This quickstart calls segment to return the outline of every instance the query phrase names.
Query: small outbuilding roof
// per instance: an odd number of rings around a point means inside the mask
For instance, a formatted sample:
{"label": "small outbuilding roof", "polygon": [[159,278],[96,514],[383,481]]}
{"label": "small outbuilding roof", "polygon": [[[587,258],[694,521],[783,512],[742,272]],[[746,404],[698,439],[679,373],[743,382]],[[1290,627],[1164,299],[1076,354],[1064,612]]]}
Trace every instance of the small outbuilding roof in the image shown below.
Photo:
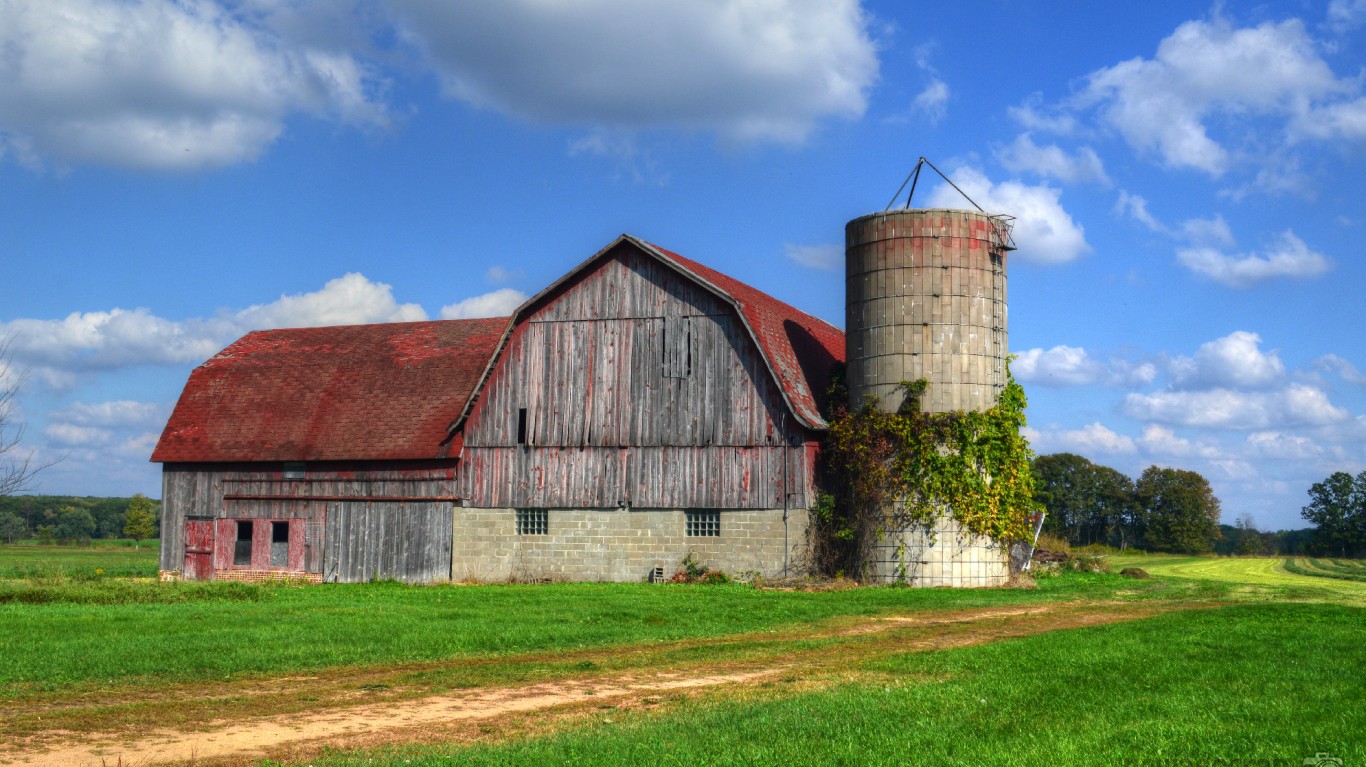
{"label": "small outbuilding roof", "polygon": [[194,370],[151,458],[160,462],[197,462],[431,459],[458,452],[443,445],[452,413],[461,412],[509,324],[508,318],[496,318],[252,331]]}

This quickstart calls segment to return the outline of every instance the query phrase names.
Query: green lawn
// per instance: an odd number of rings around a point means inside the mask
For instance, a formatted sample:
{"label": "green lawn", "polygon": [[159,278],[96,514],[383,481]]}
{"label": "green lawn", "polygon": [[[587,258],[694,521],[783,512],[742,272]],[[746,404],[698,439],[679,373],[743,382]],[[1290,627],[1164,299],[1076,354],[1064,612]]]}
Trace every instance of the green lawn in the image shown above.
{"label": "green lawn", "polygon": [[0,581],[60,575],[77,576],[95,575],[98,569],[101,575],[128,577],[156,577],[158,570],[158,541],[141,541],[141,548],[134,548],[132,541],[111,541],[95,541],[89,546],[42,545],[17,543],[0,545]]}
{"label": "green lawn", "polygon": [[723,693],[657,713],[602,713],[590,723],[558,734],[490,746],[405,748],[328,755],[307,763],[335,767],[366,764],[423,767],[439,765],[864,765],[887,764],[1094,765],[1135,764],[1296,764],[1325,751],[1351,765],[1366,759],[1366,680],[1366,643],[1362,642],[1366,610],[1323,604],[1260,604],[1167,614],[1139,622],[1049,633],[962,649],[892,656],[866,664],[862,679],[816,692],[784,693],[779,684],[753,699],[730,700]]}
{"label": "green lawn", "polygon": [[1198,593],[1192,589],[1146,588],[1133,593],[1134,580],[1094,576],[1047,578],[1038,589],[947,590],[943,589],[870,588],[814,593],[757,590],[746,586],[681,586],[637,584],[568,584],[476,586],[408,586],[392,583],[327,585],[306,587],[256,586],[234,583],[187,584],[133,583],[121,580],[53,586],[64,594],[126,595],[125,604],[0,603],[0,697],[81,685],[172,682],[247,674],[277,674],[325,667],[416,662],[463,657],[607,647],[773,630],[847,616],[1032,603],[1072,599],[1147,598]]}
{"label": "green lawn", "polygon": [[1201,581],[1234,584],[1246,587],[1273,587],[1267,594],[1274,598],[1316,598],[1366,606],[1366,583],[1309,576],[1288,571],[1283,557],[1221,557],[1139,553],[1108,558],[1112,568],[1116,572],[1125,567],[1139,567],[1154,575]]}

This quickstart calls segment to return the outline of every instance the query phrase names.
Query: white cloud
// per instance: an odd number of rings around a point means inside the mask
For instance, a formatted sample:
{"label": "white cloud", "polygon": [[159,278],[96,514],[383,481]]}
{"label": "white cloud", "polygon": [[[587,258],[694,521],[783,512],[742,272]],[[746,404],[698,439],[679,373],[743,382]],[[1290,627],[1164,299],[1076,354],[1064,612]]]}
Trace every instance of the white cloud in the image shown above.
{"label": "white cloud", "polygon": [[1133,194],[1121,189],[1114,208],[1115,214],[1128,216],[1139,222],[1152,231],[1167,233],[1167,228],[1149,212],[1146,199],[1139,195]]}
{"label": "white cloud", "polygon": [[156,316],[145,308],[73,313],[60,320],[19,319],[0,324],[0,337],[12,335],[15,361],[53,389],[71,387],[80,373],[132,366],[196,363],[208,359],[233,340],[251,330],[277,328],[424,320],[427,316],[420,306],[395,302],[390,285],[372,282],[362,275],[353,273],[328,281],[320,291],[282,296],[273,302],[211,317],[175,321]]}
{"label": "white cloud", "polygon": [[472,297],[443,307],[440,311],[440,319],[464,319],[508,316],[530,297],[523,292],[509,288],[504,288],[481,295]]}
{"label": "white cloud", "polygon": [[147,0],[135,3],[95,0],[11,0],[0,7],[0,146],[25,165],[42,166],[46,157],[60,165],[70,162],[169,170],[213,168],[256,159],[283,132],[288,115],[301,112],[363,125],[384,124],[385,112],[373,93],[382,86],[354,57],[336,50],[290,46],[269,30],[253,22],[253,15],[203,0]]}
{"label": "white cloud", "polygon": [[1194,247],[1178,249],[1177,256],[1180,264],[1193,272],[1232,288],[1246,288],[1258,283],[1280,278],[1307,279],[1320,276],[1332,268],[1331,261],[1325,256],[1312,250],[1291,231],[1286,230],[1271,249],[1264,254],[1228,255],[1213,247]]}
{"label": "white cloud", "polygon": [[1213,458],[1219,455],[1219,449],[1210,445],[1200,445],[1178,436],[1170,428],[1154,424],[1148,424],[1137,442],[1146,454],[1159,457],[1186,458],[1194,457]]}
{"label": "white cloud", "polygon": [[1308,110],[1296,119],[1292,127],[1292,132],[1296,137],[1331,141],[1335,139],[1343,139],[1350,142],[1366,142],[1366,98],[1359,98],[1355,100],[1326,105]]}
{"label": "white cloud", "polygon": [[1034,143],[1030,133],[1022,133],[1010,145],[996,150],[995,155],[1004,167],[1013,172],[1031,172],[1046,178],[1052,178],[1066,184],[1095,183],[1108,186],[1110,181],[1096,152],[1091,147],[1083,147],[1070,154],[1055,144],[1040,146]]}
{"label": "white cloud", "polygon": [[1098,380],[1104,374],[1104,365],[1090,358],[1084,348],[1059,345],[1047,350],[1036,348],[1019,352],[1011,363],[1011,373],[1022,382],[1038,383],[1048,386],[1065,386],[1089,384]]}
{"label": "white cloud", "polygon": [[1077,386],[1097,383],[1112,386],[1131,386],[1151,383],[1158,374],[1156,366],[1149,362],[1138,363],[1116,359],[1105,362],[1093,359],[1084,348],[1059,345],[1048,349],[1036,348],[1018,352],[1011,364],[1011,373],[1021,381],[1052,387]]}
{"label": "white cloud", "polygon": [[1334,32],[1342,34],[1366,23],[1366,0],[1332,0],[1329,5],[1326,16],[1326,24]]}
{"label": "white cloud", "polygon": [[913,101],[913,105],[916,110],[926,115],[932,124],[937,123],[946,116],[950,92],[948,85],[943,81],[936,78],[919,93]]}
{"label": "white cloud", "polygon": [[785,242],[784,249],[786,257],[797,263],[810,268],[829,271],[838,271],[844,267],[845,254],[842,246],[834,244],[816,245],[795,245]]}
{"label": "white cloud", "polygon": [[1178,235],[1192,245],[1202,247],[1232,247],[1235,243],[1230,227],[1221,216],[1216,215],[1213,219],[1189,219],[1183,222]]}
{"label": "white cloud", "polygon": [[[1015,216],[1013,239],[1020,248],[1015,257],[1042,263],[1066,263],[1092,250],[1086,241],[1083,227],[1075,223],[1059,202],[1061,191],[1047,186],[1029,186],[1013,180],[995,184],[980,171],[970,167],[962,167],[949,175],[964,192],[989,213]],[[930,207],[965,208],[967,203],[960,194],[946,183],[935,188],[929,199]]]}
{"label": "white cloud", "polygon": [[1043,431],[1031,428],[1025,430],[1025,436],[1038,453],[1069,452],[1084,454],[1094,454],[1098,453],[1122,455],[1136,453],[1136,446],[1134,440],[1127,436],[1119,434],[1096,421],[1077,430],[1051,430]]}
{"label": "white cloud", "polygon": [[233,318],[238,327],[254,329],[360,324],[383,322],[421,321],[426,319],[426,312],[418,304],[398,304],[393,297],[391,285],[372,282],[359,273],[349,273],[341,277],[328,281],[320,291],[295,295],[283,295],[272,303],[253,306],[236,313]]}
{"label": "white cloud", "polygon": [[1069,135],[1078,131],[1078,122],[1076,116],[1060,106],[1045,106],[1041,94],[1035,93],[1022,105],[1008,108],[1008,115],[1027,130],[1065,135]]}
{"label": "white cloud", "polygon": [[1325,392],[1305,384],[1293,384],[1282,389],[1266,392],[1243,392],[1222,388],[1203,391],[1168,391],[1151,394],[1129,393],[1122,406],[1125,414],[1144,421],[1191,427],[1240,430],[1280,428],[1301,425],[1326,425],[1350,419],[1349,412],[1330,403]]}
{"label": "white cloud", "polygon": [[1328,354],[1317,359],[1314,363],[1319,369],[1335,373],[1345,382],[1357,385],[1366,385],[1366,375],[1350,362],[1342,357],[1332,354]]}
{"label": "white cloud", "polygon": [[1252,28],[1234,28],[1225,18],[1184,23],[1159,45],[1154,59],[1135,58],[1092,73],[1073,105],[1079,108],[1096,107],[1103,122],[1118,132],[1136,150],[1156,153],[1167,166],[1194,168],[1217,177],[1227,170],[1233,159],[1229,150],[1209,135],[1210,119],[1259,115],[1291,117],[1304,111],[1312,101],[1344,92],[1351,86],[1337,80],[1299,20],[1267,22]]}
{"label": "white cloud", "polygon": [[1257,455],[1275,459],[1292,460],[1313,459],[1323,454],[1323,449],[1307,437],[1276,431],[1259,431],[1248,435],[1246,439],[1247,446]]}
{"label": "white cloud", "polygon": [[50,422],[60,422],[76,425],[96,427],[159,426],[169,417],[170,409],[165,403],[144,402],[121,400],[95,403],[78,402],[62,410],[51,413],[48,417]]}
{"label": "white cloud", "polygon": [[417,0],[391,0],[405,33],[427,56],[438,71],[447,96],[531,121],[634,129],[658,127],[710,130],[729,140],[803,141],[818,120],[828,117],[858,118],[866,110],[867,92],[877,77],[878,63],[865,16],[856,0],[812,4],[795,0],[727,0],[705,3],[679,3],[668,0],[596,0],[574,3],[514,0],[498,3],[441,4]]}
{"label": "white cloud", "polygon": [[509,282],[522,276],[521,270],[517,269],[509,269],[496,264],[488,268],[485,273],[485,280],[496,284]]}
{"label": "white cloud", "polygon": [[1286,369],[1277,352],[1263,353],[1260,348],[1261,336],[1247,331],[1235,331],[1227,336],[1202,344],[1193,357],[1178,357],[1171,360],[1170,367],[1175,383],[1184,388],[1265,388],[1281,382],[1286,374]]}

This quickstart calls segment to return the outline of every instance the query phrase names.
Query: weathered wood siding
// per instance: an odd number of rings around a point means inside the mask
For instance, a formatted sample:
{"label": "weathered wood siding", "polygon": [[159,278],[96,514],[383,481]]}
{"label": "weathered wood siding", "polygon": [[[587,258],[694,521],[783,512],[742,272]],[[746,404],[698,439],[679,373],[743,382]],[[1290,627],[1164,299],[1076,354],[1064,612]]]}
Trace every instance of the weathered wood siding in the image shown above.
{"label": "weathered wood siding", "polygon": [[[282,464],[166,464],[163,468],[163,509],[160,568],[169,572],[185,568],[185,523],[188,518],[219,520],[278,520],[291,522],[291,549],[297,539],[303,547],[302,557],[291,555],[286,570],[322,574],[328,562],[338,563],[334,569],[336,580],[351,581],[385,576],[420,582],[449,577],[451,520],[455,490],[455,464],[454,460],[337,465],[315,464],[306,466],[303,479],[285,479]],[[215,572],[250,569],[232,565],[232,552],[222,549],[231,524],[216,528],[214,562]],[[382,553],[373,561],[332,551],[338,540],[355,547],[371,547]],[[258,535],[265,536],[268,526],[259,526]],[[444,575],[432,575],[444,566]],[[270,545],[265,537],[258,544]],[[367,507],[378,510],[357,512]]]}
{"label": "weathered wood siding", "polygon": [[733,308],[687,277],[625,245],[549,297],[518,324],[465,427],[460,486],[472,506],[606,508],[627,504],[640,508],[782,508],[786,483],[789,505],[808,506],[812,436],[786,416],[786,405],[758,350]]}

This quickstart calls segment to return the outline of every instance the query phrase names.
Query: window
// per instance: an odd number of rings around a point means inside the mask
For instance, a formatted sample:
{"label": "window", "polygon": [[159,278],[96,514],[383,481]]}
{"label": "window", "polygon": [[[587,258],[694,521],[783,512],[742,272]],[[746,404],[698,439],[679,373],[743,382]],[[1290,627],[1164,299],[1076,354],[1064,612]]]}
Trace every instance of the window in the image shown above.
{"label": "window", "polygon": [[283,464],[282,478],[288,480],[297,480],[305,478],[305,464],[302,462],[287,462]]}
{"label": "window", "polygon": [[249,520],[236,522],[236,536],[234,550],[233,565],[248,566],[252,564],[252,548],[253,522]]}
{"label": "window", "polygon": [[526,408],[520,408],[518,412],[517,429],[517,445],[524,445],[528,444],[527,440],[528,434],[528,413]]}
{"label": "window", "polygon": [[270,566],[274,568],[284,568],[288,566],[290,524],[286,521],[271,522]]}
{"label": "window", "polygon": [[548,512],[544,509],[517,509],[516,514],[516,529],[517,535],[548,535]]}
{"label": "window", "polygon": [[718,537],[720,533],[720,510],[686,510],[685,515],[685,534],[689,537]]}

